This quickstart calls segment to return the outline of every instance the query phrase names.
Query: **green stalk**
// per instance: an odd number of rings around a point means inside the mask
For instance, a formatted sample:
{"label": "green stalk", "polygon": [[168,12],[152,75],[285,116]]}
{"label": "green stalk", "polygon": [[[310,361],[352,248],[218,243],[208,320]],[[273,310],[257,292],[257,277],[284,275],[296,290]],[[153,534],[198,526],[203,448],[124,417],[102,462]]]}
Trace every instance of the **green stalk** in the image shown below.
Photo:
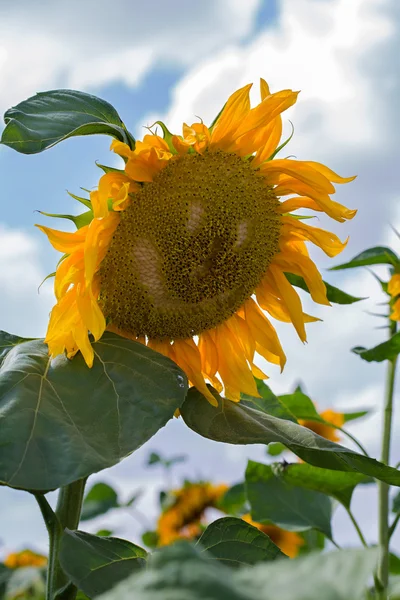
{"label": "green stalk", "polygon": [[43,495],[37,494],[36,498],[43,516],[49,536],[49,558],[47,575],[46,600],[74,600],[78,589],[71,583],[70,583],[59,562],[59,557],[61,541],[63,533],[66,528],[74,530],[78,528],[86,479],[82,479],[60,489],[57,504],[56,511],[54,512]]}
{"label": "green stalk", "polygon": [[[389,485],[378,480],[378,515],[379,521],[378,542],[380,555],[378,564],[377,575],[381,589],[377,590],[377,595],[380,600],[387,600],[387,594],[389,578],[389,542],[390,538],[389,531]],[[389,362],[386,383],[386,388],[381,448],[381,462],[385,464],[389,464],[393,409],[393,402],[397,357]],[[396,322],[390,320],[390,336],[396,333]]]}

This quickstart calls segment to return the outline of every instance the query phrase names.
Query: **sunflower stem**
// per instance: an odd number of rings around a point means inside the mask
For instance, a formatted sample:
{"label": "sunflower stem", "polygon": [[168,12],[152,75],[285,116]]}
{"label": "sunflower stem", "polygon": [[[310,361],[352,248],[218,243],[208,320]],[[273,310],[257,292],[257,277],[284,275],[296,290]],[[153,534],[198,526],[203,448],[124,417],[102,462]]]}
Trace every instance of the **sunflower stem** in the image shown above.
{"label": "sunflower stem", "polygon": [[46,600],[54,600],[58,599],[69,600],[74,600],[77,592],[77,588],[69,582],[68,578],[61,567],[59,560],[59,556],[62,536],[65,529],[77,529],[79,522],[86,479],[82,479],[60,489],[56,509],[54,513],[43,495],[37,495],[36,498],[41,509],[45,521],[49,536],[49,558],[47,575]]}
{"label": "sunflower stem", "polygon": [[[379,529],[378,533],[379,559],[377,573],[377,577],[380,583],[380,589],[377,589],[377,597],[380,600],[386,600],[388,596],[389,566],[389,542],[390,540],[388,515],[389,511],[389,485],[381,481],[378,481],[378,517]],[[397,357],[389,362],[387,373],[385,399],[385,403],[383,415],[383,425],[381,447],[381,462],[388,465],[390,458],[390,448],[392,428],[393,402]],[[390,337],[396,333],[397,325],[395,321],[390,321]]]}

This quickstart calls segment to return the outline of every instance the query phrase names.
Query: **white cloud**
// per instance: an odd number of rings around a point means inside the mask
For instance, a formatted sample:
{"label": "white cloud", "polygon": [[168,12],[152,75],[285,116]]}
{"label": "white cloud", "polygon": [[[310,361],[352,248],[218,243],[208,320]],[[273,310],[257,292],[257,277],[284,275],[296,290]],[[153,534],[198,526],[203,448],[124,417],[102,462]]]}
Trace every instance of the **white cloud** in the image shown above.
{"label": "white cloud", "polygon": [[49,312],[54,301],[51,283],[47,283],[42,286],[39,294],[37,288],[46,275],[41,265],[40,246],[36,238],[22,230],[12,229],[0,223],[0,285],[1,289],[0,302],[0,329],[26,337],[40,337],[45,335]]}
{"label": "white cloud", "polygon": [[67,5],[44,0],[39,5],[24,1],[14,4],[1,3],[0,12],[0,112],[40,90],[58,87],[73,87],[88,89],[119,81],[131,86],[137,85],[150,68],[158,64],[186,67],[201,57],[209,56],[229,42],[238,42],[250,33],[260,2],[256,0],[194,0],[189,4],[184,0],[166,3],[161,0],[114,0],[111,5],[107,0],[71,0]]}

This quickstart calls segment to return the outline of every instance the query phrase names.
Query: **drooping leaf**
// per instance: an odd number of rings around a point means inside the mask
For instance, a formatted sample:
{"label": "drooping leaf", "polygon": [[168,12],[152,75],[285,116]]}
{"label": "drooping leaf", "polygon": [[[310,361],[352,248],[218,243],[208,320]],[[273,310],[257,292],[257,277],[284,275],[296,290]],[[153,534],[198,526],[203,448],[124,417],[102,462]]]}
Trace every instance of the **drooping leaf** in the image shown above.
{"label": "drooping leaf", "polygon": [[79,531],[72,531],[67,529],[62,538],[59,557],[61,566],[74,585],[80,589],[91,598],[96,596],[108,590],[133,573],[139,571],[144,567],[147,554],[145,550],[125,540],[111,537],[100,537]]}
{"label": "drooping leaf", "polygon": [[295,423],[269,415],[258,410],[221,398],[214,389],[213,393],[218,403],[218,407],[211,406],[195,388],[191,388],[180,411],[185,423],[196,432],[206,438],[226,443],[237,444],[268,444],[272,442],[280,442],[303,460],[314,466],[341,471],[358,472],[382,480],[391,485],[400,486],[400,472],[375,460],[321,437],[310,430]]}
{"label": "drooping leaf", "polygon": [[246,494],[251,507],[251,514],[254,521],[265,523],[271,523],[289,531],[303,531],[309,529],[316,529],[325,534],[328,538],[332,537],[331,523],[332,513],[332,503],[328,496],[319,492],[294,485],[284,477],[276,476],[272,465],[265,465],[249,460],[246,472]]}
{"label": "drooping leaf", "polygon": [[111,509],[119,506],[117,493],[112,487],[105,483],[100,482],[93,485],[85,497],[82,506],[82,510],[80,519],[83,521],[92,519],[107,512]]}
{"label": "drooping leaf", "polygon": [[183,402],[186,392],[186,377],[174,362],[142,345],[106,331],[100,340],[93,344],[95,359],[93,367],[89,370],[80,354],[71,361],[62,355],[50,361],[47,348],[42,340],[25,341],[5,333],[0,333],[0,427],[1,433],[0,482],[18,488],[43,491],[58,488],[115,464],[138,448],[164,426]]}
{"label": "drooping leaf", "polygon": [[5,112],[4,119],[6,125],[0,142],[24,154],[32,154],[40,152],[70,137],[97,134],[104,134],[109,135],[127,144],[133,149],[135,141],[126,129],[116,110],[107,102],[93,95],[73,90],[62,89],[38,93]]}
{"label": "drooping leaf", "polygon": [[358,346],[353,348],[351,351],[358,355],[364,360],[368,362],[381,362],[385,360],[394,360],[400,352],[400,332],[395,334],[388,340],[370,349]]}
{"label": "drooping leaf", "polygon": [[330,270],[336,271],[364,266],[368,266],[380,264],[396,265],[399,261],[398,257],[389,247],[377,246],[368,249],[357,255],[348,262],[332,267]]}
{"label": "drooping leaf", "polygon": [[[325,281],[324,282],[326,288],[327,298],[330,302],[343,305],[353,304],[354,303],[366,299],[362,297],[357,297],[353,296],[334,286]],[[300,276],[289,273],[285,273],[286,277],[291,284],[295,286],[300,288],[309,293],[308,287],[304,279]]]}
{"label": "drooping leaf", "polygon": [[343,412],[344,421],[345,423],[362,418],[367,415],[370,414],[370,410],[361,410],[363,411],[349,412]]}
{"label": "drooping leaf", "polygon": [[267,535],[247,523],[241,519],[233,517],[225,517],[215,521],[209,525],[202,535],[198,542],[201,550],[208,551],[211,556],[221,561],[226,565],[234,567],[255,564],[259,562],[269,561],[273,561],[279,558],[285,558],[285,556],[281,551],[271,540]]}

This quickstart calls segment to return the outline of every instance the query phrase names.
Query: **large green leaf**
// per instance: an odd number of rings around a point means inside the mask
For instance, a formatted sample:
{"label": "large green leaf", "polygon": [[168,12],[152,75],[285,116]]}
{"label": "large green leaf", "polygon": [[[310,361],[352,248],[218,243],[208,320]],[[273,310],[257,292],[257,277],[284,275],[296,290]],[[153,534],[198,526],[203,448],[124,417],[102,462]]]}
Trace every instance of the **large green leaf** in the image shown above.
{"label": "large green leaf", "polygon": [[324,422],[324,421],[317,411],[313,402],[308,396],[301,391],[296,390],[291,394],[280,395],[278,398],[281,403],[294,415],[296,419],[300,419],[311,420],[320,422]]}
{"label": "large green leaf", "polygon": [[[355,297],[328,283],[329,282],[324,281],[326,288],[327,299],[333,303],[344,305],[352,304],[359,301],[366,299],[362,297]],[[291,284],[295,286],[300,288],[309,293],[308,287],[304,279],[300,276],[289,273],[285,273],[286,277]]]}
{"label": "large green leaf", "polygon": [[368,266],[380,264],[396,265],[399,261],[398,257],[390,248],[386,247],[377,246],[368,249],[357,255],[348,262],[333,267],[329,270],[341,270],[364,266]]}
{"label": "large green leaf", "polygon": [[254,564],[265,561],[272,561],[278,558],[286,557],[267,535],[247,523],[241,519],[233,517],[225,517],[215,521],[209,525],[202,535],[198,543],[201,548],[208,552],[215,558],[232,567]]}
{"label": "large green leaf", "polygon": [[351,351],[358,355],[364,360],[368,362],[381,362],[385,360],[394,360],[400,352],[400,332],[395,334],[388,340],[370,349],[367,349],[363,347],[354,347]]}
{"label": "large green leaf", "polygon": [[186,377],[173,361],[140,344],[108,332],[94,345],[95,359],[93,367],[89,370],[80,354],[71,361],[64,356],[49,360],[47,347],[42,340],[25,341],[8,334],[0,334],[0,429],[1,433],[0,482],[18,488],[43,491],[58,488],[115,464],[138,448],[164,426],[183,402],[186,392]]}
{"label": "large green leaf", "polygon": [[400,486],[400,472],[373,459],[359,454],[343,446],[334,443],[295,423],[272,416],[255,409],[222,398],[213,390],[218,403],[218,407],[211,406],[195,388],[191,388],[180,411],[183,418],[187,425],[196,432],[204,437],[217,441],[234,444],[268,444],[272,442],[280,442],[306,462],[319,467],[341,471],[358,472],[381,480],[391,485]]}
{"label": "large green leaf", "polygon": [[356,486],[369,481],[368,477],[360,473],[355,473],[336,471],[317,467],[304,463],[277,463],[270,465],[264,465],[250,461],[248,469],[255,481],[258,477],[261,481],[270,480],[272,476],[278,478],[284,483],[289,485],[319,492],[331,496],[343,504],[346,508],[350,507],[352,495]]}
{"label": "large green leaf", "polygon": [[242,515],[249,512],[249,508],[247,502],[245,486],[246,485],[242,482],[235,484],[225,492],[225,494],[218,500],[217,507],[219,509],[227,514],[238,516]]}
{"label": "large green leaf", "polygon": [[285,478],[276,475],[273,466],[249,461],[246,471],[246,487],[247,497],[251,507],[251,515],[255,521],[265,523],[272,523],[286,530],[293,531],[303,531],[309,529],[316,529],[325,534],[328,538],[332,538],[331,524],[332,510],[332,503],[328,496],[316,491],[295,486]]}
{"label": "large green leaf", "polygon": [[125,540],[111,537],[100,537],[79,531],[66,530],[61,541],[60,554],[60,562],[63,569],[73,584],[90,597],[96,596],[110,589],[120,581],[144,567],[147,554],[145,550]]}
{"label": "large green leaf", "polygon": [[207,554],[184,543],[180,543],[166,548],[154,554],[146,571],[132,576],[120,583],[113,589],[100,596],[100,600],[319,600],[362,600],[373,573],[377,558],[377,550],[345,550],[337,552],[311,554],[291,561],[281,560],[233,570],[207,558]]}
{"label": "large green leaf", "polygon": [[81,520],[89,520],[106,513],[113,508],[117,508],[119,506],[117,493],[112,487],[107,484],[102,482],[98,482],[92,486],[88,493],[86,494],[82,505]]}
{"label": "large green leaf", "polygon": [[239,585],[247,584],[254,593],[254,597],[260,600],[363,600],[375,567],[378,553],[376,549],[346,550],[325,553],[314,553],[290,561],[289,567],[282,561],[243,569],[237,572],[236,580]]}
{"label": "large green leaf", "polygon": [[126,143],[134,149],[134,138],[127,131],[117,112],[111,104],[93,95],[73,90],[62,89],[39,93],[11,108],[4,114],[4,120],[6,125],[1,138],[2,143],[22,153],[31,154],[40,152],[70,137],[97,134],[106,134]]}

